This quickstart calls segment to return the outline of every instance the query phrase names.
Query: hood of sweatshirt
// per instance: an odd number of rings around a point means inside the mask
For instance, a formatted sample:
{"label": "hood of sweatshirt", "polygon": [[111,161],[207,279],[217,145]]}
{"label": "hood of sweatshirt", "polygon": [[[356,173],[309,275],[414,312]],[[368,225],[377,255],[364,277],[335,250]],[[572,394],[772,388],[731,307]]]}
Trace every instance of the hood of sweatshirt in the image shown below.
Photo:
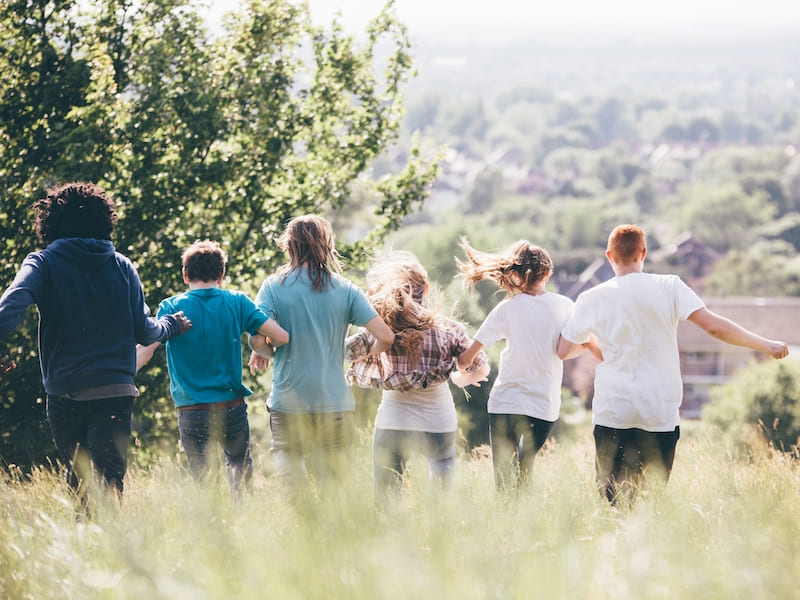
{"label": "hood of sweatshirt", "polygon": [[115,256],[115,249],[111,240],[101,240],[90,238],[63,238],[54,241],[48,245],[48,250],[60,258],[84,267],[93,268],[100,267]]}

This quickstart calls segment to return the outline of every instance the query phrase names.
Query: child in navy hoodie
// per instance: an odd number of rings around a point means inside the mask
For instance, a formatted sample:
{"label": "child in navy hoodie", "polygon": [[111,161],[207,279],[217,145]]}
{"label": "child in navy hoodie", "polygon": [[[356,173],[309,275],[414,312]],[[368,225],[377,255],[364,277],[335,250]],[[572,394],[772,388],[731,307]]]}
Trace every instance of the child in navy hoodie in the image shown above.
{"label": "child in navy hoodie", "polygon": [[129,259],[117,252],[110,240],[116,218],[114,203],[101,188],[89,183],[69,183],[49,190],[35,205],[37,233],[46,246],[43,250],[31,253],[25,258],[13,282],[0,298],[0,342],[4,342],[23,319],[28,306],[36,304],[39,311],[39,354],[44,387],[47,395],[47,417],[59,455],[66,466],[69,484],[77,490],[86,474],[75,470],[84,456],[110,487],[122,494],[127,458],[133,400],[138,393],[133,381],[136,370],[136,345],[168,340],[187,331],[192,323],[180,313],[152,319],[137,272]]}

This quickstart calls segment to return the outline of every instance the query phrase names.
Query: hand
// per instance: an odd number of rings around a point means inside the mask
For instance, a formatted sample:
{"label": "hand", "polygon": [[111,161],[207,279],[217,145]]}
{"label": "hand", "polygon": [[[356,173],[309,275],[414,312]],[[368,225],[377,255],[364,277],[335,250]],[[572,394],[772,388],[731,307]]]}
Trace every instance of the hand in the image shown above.
{"label": "hand", "polygon": [[16,368],[17,364],[14,360],[10,358],[8,353],[0,358],[0,375],[6,375],[11,371]]}
{"label": "hand", "polygon": [[178,335],[182,335],[192,328],[191,320],[184,316],[183,311],[179,311],[173,315],[177,321],[179,326],[179,331]]}
{"label": "hand", "polygon": [[784,342],[779,341],[767,340],[766,349],[766,353],[770,356],[775,359],[780,359],[784,358],[789,355],[789,350],[788,345]]}
{"label": "hand", "polygon": [[269,367],[270,361],[269,359],[253,351],[251,354],[250,359],[248,363],[249,368],[252,375],[256,375],[258,370],[265,370]]}

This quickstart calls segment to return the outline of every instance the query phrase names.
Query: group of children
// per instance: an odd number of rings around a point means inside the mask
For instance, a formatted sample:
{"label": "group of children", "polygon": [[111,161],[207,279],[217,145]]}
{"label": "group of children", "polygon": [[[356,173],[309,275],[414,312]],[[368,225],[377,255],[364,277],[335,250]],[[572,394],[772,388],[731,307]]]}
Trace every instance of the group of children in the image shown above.
{"label": "group of children", "polygon": [[[177,409],[180,436],[193,477],[207,472],[211,441],[220,434],[231,488],[236,491],[252,472],[246,398],[251,392],[242,382],[241,336],[249,333],[251,373],[273,365],[272,391],[268,403],[272,454],[278,477],[296,492],[312,478],[321,486],[352,463],[355,403],[350,385],[382,389],[373,435],[373,473],[378,500],[399,492],[409,454],[421,451],[429,460],[431,478],[448,487],[456,458],[457,417],[448,381],[462,387],[486,381],[490,365],[483,349],[502,339],[506,341],[488,403],[491,449],[497,487],[520,487],[530,480],[533,461],[559,418],[563,361],[588,350],[600,359],[593,402],[597,483],[612,503],[627,483],[639,485],[646,470],[668,477],[677,444],[681,385],[676,338],[677,320],[688,319],[723,341],[760,350],[777,359],[788,355],[786,344],[765,339],[710,311],[678,277],[644,274],[645,234],[635,225],[620,226],[611,233],[606,254],[617,277],[584,293],[576,302],[546,289],[554,267],[546,250],[521,240],[499,254],[480,252],[461,239],[465,259],[457,262],[466,285],[490,279],[506,294],[470,339],[464,327],[424,300],[430,287],[426,271],[412,253],[392,252],[378,259],[367,274],[366,294],[343,276],[329,222],[311,214],[292,219],[277,242],[289,261],[262,284],[254,302],[243,294],[222,288],[227,257],[217,242],[203,241],[192,244],[182,256],[183,278],[189,289],[160,303],[156,319],[149,317],[138,279],[128,260],[114,251],[108,226],[93,229],[74,218],[91,206],[113,224],[113,205],[99,187],[68,183],[37,204],[37,227],[48,248],[30,255],[0,302],[0,340],[21,321],[24,308],[35,302],[41,312],[41,356],[50,424],[62,460],[72,469],[77,448],[87,451],[95,469],[121,492],[136,371],[150,359],[160,343],[165,341],[171,393]],[[92,250],[89,260],[71,256]],[[56,207],[70,218],[56,218]],[[14,367],[4,356],[3,370]],[[348,337],[351,325],[360,328]]]}

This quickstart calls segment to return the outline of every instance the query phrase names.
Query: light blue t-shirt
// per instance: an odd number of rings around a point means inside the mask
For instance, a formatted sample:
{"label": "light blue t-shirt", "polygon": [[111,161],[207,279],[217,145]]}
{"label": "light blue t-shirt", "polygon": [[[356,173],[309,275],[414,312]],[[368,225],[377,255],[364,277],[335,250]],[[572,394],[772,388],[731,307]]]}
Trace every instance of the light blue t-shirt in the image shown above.
{"label": "light blue t-shirt", "polygon": [[332,274],[327,290],[314,291],[305,268],[291,271],[282,283],[280,274],[271,276],[262,285],[256,297],[256,305],[290,334],[289,344],[276,348],[273,369],[273,387],[269,403],[270,410],[289,413],[325,413],[355,410],[355,402],[344,375],[344,342],[350,325],[363,326],[377,314],[363,293],[345,278]]}
{"label": "light blue t-shirt", "polygon": [[166,342],[167,361],[170,378],[170,390],[176,407],[197,404],[220,402],[250,395],[252,391],[242,384],[242,335],[246,332],[253,335],[268,318],[244,293],[215,288],[191,290],[164,300],[159,304],[158,315],[175,313],[182,310],[192,323],[192,328],[182,335]]}

